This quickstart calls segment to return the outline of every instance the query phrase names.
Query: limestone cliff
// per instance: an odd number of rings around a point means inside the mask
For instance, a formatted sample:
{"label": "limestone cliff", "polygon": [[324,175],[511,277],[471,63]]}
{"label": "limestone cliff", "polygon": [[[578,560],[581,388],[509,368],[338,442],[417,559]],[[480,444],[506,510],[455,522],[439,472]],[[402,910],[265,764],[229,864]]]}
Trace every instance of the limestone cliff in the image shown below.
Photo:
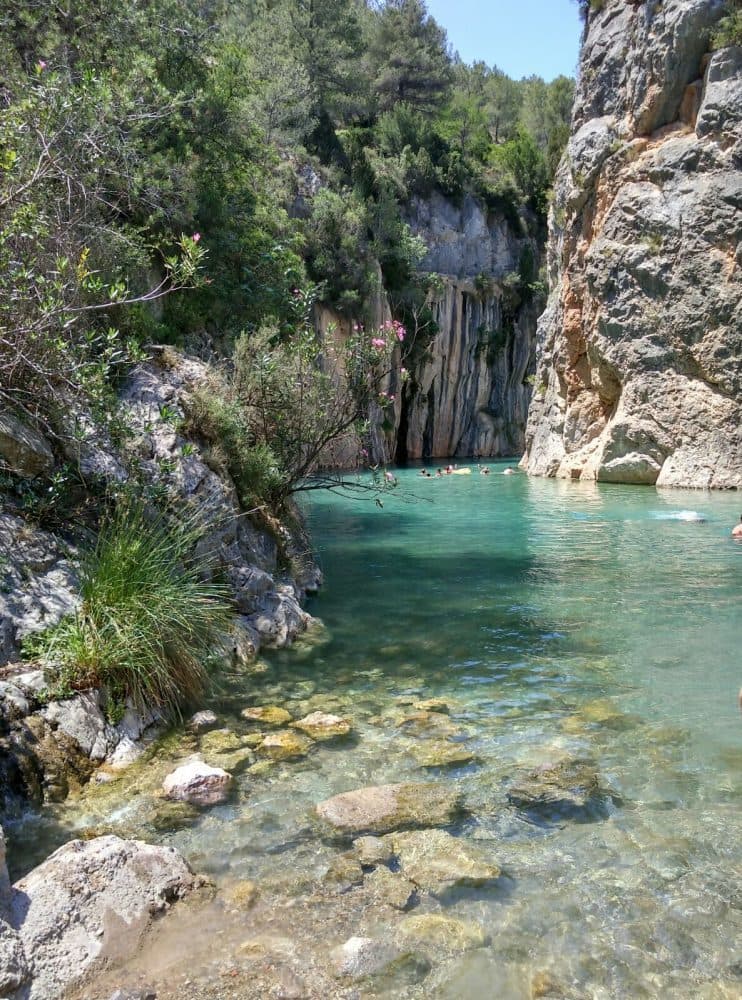
{"label": "limestone cliff", "polygon": [[[523,219],[515,225],[498,212],[488,213],[481,201],[467,195],[458,206],[434,191],[429,197],[412,201],[407,220],[413,232],[424,240],[428,251],[419,268],[437,277],[429,302],[436,332],[405,346],[413,351],[406,360],[411,377],[404,385],[393,371],[386,387],[394,401],[371,415],[370,459],[373,463],[465,456],[512,456],[522,454],[533,370],[539,292],[537,283],[540,247],[536,239],[526,233],[534,221]],[[327,449],[322,462],[325,468],[348,468],[356,462],[361,442],[351,433]],[[323,305],[317,309],[315,319],[322,336],[347,337],[353,322]],[[366,306],[372,327],[391,318],[393,309],[382,291]]]}
{"label": "limestone cliff", "polygon": [[551,296],[539,326],[536,389],[530,409],[524,465],[531,474],[672,486],[736,488],[742,486],[742,48],[728,48],[710,53],[710,33],[726,8],[721,0],[605,0],[600,9],[588,11],[570,143],[560,166],[550,221],[549,270]]}
{"label": "limestone cliff", "polygon": [[531,389],[527,378],[533,363],[537,311],[532,290],[538,268],[538,246],[535,240],[515,230],[500,213],[488,214],[480,202],[469,196],[457,207],[436,193],[429,200],[413,202],[410,217],[411,229],[425,240],[429,252],[420,267],[441,276],[441,290],[432,303],[437,332],[426,346],[404,391],[398,434],[397,457],[402,459],[456,456],[491,456],[520,454],[523,448],[526,418]]}

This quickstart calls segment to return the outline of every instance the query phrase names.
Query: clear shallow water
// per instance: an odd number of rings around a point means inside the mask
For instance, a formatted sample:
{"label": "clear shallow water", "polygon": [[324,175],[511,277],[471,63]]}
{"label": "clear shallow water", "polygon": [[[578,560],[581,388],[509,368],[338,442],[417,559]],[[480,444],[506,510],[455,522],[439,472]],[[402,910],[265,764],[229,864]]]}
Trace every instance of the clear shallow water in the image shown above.
{"label": "clear shallow water", "polygon": [[[112,829],[175,845],[224,890],[240,879],[256,881],[263,901],[246,915],[215,899],[199,946],[186,919],[128,969],[131,975],[162,976],[180,996],[281,996],[255,972],[255,941],[282,975],[298,975],[310,996],[354,996],[327,973],[329,949],[355,934],[390,934],[404,915],[376,904],[360,886],[339,895],[327,889],[326,872],[344,850],[321,839],[310,817],[315,803],[338,791],[390,781],[441,780],[459,785],[472,816],[453,831],[499,864],[504,874],[491,888],[453,891],[443,902],[421,896],[416,912],[442,912],[479,923],[492,943],[464,955],[441,953],[425,980],[365,985],[359,996],[529,999],[548,977],[556,997],[742,997],[742,721],[736,704],[742,671],[739,604],[742,546],[729,538],[741,504],[738,496],[556,482],[499,475],[506,463],[492,464],[493,475],[423,479],[415,469],[400,472],[401,488],[418,496],[414,504],[387,497],[383,508],[333,496],[315,496],[307,511],[327,582],[309,608],[327,628],[305,645],[267,657],[265,674],[227,677],[215,705],[224,723],[239,734],[249,729],[238,713],[247,704],[281,704],[297,716],[319,708],[352,718],[358,739],[346,746],[316,748],[306,760],[244,771],[236,799],[174,830],[153,817],[152,796],[174,759],[196,747],[173,740],[145,768],[62,807],[36,828],[38,850],[83,828]],[[566,755],[593,759],[603,785],[620,804],[596,822],[535,822],[507,805],[507,789],[515,774]],[[418,752],[442,737],[475,753],[476,761],[454,769],[421,769]],[[408,721],[415,700],[442,697],[451,709],[441,735]],[[234,994],[212,985],[229,967],[250,981]],[[188,954],[188,988],[171,960]],[[707,520],[686,520],[688,510]]]}

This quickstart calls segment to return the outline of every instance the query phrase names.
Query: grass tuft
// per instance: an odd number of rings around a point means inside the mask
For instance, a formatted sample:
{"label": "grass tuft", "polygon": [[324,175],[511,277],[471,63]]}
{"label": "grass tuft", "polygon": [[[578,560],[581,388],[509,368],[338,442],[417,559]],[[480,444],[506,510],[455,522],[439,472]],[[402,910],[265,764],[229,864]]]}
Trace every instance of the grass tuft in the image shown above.
{"label": "grass tuft", "polygon": [[130,697],[140,709],[157,709],[169,717],[178,716],[183,705],[200,697],[208,684],[208,665],[221,647],[221,636],[229,623],[230,613],[226,589],[203,581],[191,555],[200,535],[193,523],[171,524],[161,515],[150,518],[141,507],[120,506],[102,527],[94,549],[83,557],[80,573],[81,605],[76,613],[35,638],[27,651],[59,666],[61,688],[79,689],[96,684],[104,684],[114,705]]}

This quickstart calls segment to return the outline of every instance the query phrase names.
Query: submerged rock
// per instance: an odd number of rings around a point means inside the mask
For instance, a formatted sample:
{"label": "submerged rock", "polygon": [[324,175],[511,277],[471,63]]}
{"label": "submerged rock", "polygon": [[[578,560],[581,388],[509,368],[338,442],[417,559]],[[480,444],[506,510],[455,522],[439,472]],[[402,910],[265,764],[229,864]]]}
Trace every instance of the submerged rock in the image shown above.
{"label": "submerged rock", "polygon": [[411,905],[416,893],[416,886],[402,874],[393,872],[388,868],[382,865],[367,874],[364,878],[364,887],[371,895],[374,901],[391,907],[396,910],[404,911]]}
{"label": "submerged rock", "polygon": [[544,819],[571,819],[581,822],[607,818],[612,804],[620,804],[619,798],[602,787],[594,763],[588,759],[568,759],[545,763],[515,781],[508,791],[508,801],[517,808]]}
{"label": "submerged rock", "polygon": [[241,711],[242,717],[249,721],[258,723],[269,726],[283,726],[290,722],[292,717],[288,711],[282,708],[275,706],[264,706],[262,707],[249,707]]}
{"label": "submerged rock", "polygon": [[437,711],[417,711],[400,718],[397,723],[398,728],[405,734],[423,738],[436,738],[441,739],[457,737],[464,735],[449,717]]}
{"label": "submerged rock", "polygon": [[334,796],[317,805],[316,811],[321,820],[338,833],[354,836],[366,833],[381,834],[403,829],[445,826],[452,822],[462,811],[460,792],[435,783],[409,783],[366,787]]}
{"label": "submerged rock", "polygon": [[351,733],[351,724],[347,719],[334,715],[316,711],[293,723],[292,727],[300,730],[316,741],[328,741],[344,737]]}
{"label": "submerged rock", "polygon": [[226,902],[234,908],[241,910],[248,910],[252,908],[257,901],[259,894],[259,889],[255,882],[249,880],[245,880],[236,883],[225,890],[224,895]]}
{"label": "submerged rock", "polygon": [[32,977],[30,991],[22,995],[29,1000],[47,1000],[59,996],[73,984],[111,958],[122,959],[136,951],[150,919],[201,884],[180,854],[172,848],[156,847],[137,841],[127,841],[115,836],[105,836],[86,842],[77,840],[64,845],[14,887],[10,921],[17,930]]}
{"label": "submerged rock", "polygon": [[324,877],[325,884],[333,887],[336,891],[345,892],[356,886],[361,885],[364,880],[363,870],[359,861],[353,853],[347,853],[334,857]]}
{"label": "submerged rock", "polygon": [[385,839],[374,836],[363,836],[353,840],[353,845],[360,864],[366,866],[373,866],[386,864],[393,858],[393,850],[391,846]]}
{"label": "submerged rock", "polygon": [[437,894],[455,886],[481,886],[498,879],[501,869],[489,860],[480,849],[442,830],[434,829],[393,834],[386,838],[399,860],[403,874],[420,888]]}
{"label": "submerged rock", "polygon": [[184,801],[195,805],[206,806],[222,803],[229,797],[233,780],[232,776],[220,767],[213,767],[200,760],[190,760],[165,777],[163,784],[163,791],[167,798]]}
{"label": "submerged rock", "polygon": [[477,757],[472,750],[461,744],[441,740],[421,743],[413,746],[411,752],[421,768],[436,768],[462,766],[476,761]]}
{"label": "submerged rock", "polygon": [[463,952],[482,947],[489,942],[489,937],[478,923],[460,920],[446,915],[434,913],[409,916],[400,924],[398,931],[403,941],[429,949],[435,954],[441,952],[452,953]]}
{"label": "submerged rock", "polygon": [[290,730],[282,730],[267,735],[260,745],[259,752],[266,755],[275,761],[296,759],[306,756],[313,745],[313,741],[303,734]]}
{"label": "submerged rock", "polygon": [[450,705],[448,701],[440,698],[432,698],[413,702],[413,710],[421,712],[434,712],[447,715],[450,714]]}
{"label": "submerged rock", "polygon": [[335,970],[338,975],[359,978],[382,969],[396,958],[398,953],[390,944],[378,939],[354,936],[332,951],[332,959]]}

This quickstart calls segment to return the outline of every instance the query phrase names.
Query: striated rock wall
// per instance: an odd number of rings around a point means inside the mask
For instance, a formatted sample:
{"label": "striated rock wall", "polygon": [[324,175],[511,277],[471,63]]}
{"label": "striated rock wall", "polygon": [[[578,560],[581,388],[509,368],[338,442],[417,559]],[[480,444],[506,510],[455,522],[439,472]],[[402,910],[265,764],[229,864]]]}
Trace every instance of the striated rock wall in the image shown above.
{"label": "striated rock wall", "polygon": [[539,325],[536,385],[529,415],[524,466],[531,474],[668,486],[742,488],[742,50],[735,47],[709,53],[710,32],[725,10],[722,0],[606,0],[601,10],[588,12],[570,143],[559,170],[550,221],[549,266],[550,300]]}
{"label": "striated rock wall", "polygon": [[441,458],[449,456],[489,456],[521,454],[524,445],[526,416],[532,388],[526,379],[533,367],[537,311],[531,287],[538,273],[539,247],[533,238],[517,233],[502,215],[487,212],[479,201],[468,195],[458,207],[436,192],[429,199],[413,201],[408,220],[413,231],[424,239],[429,251],[420,268],[442,276],[442,289],[432,305],[438,331],[422,352],[404,392],[398,428],[397,458]]}
{"label": "striated rock wall", "polygon": [[531,387],[526,379],[532,366],[535,345],[536,309],[530,304],[524,304],[511,316],[503,302],[503,289],[494,284],[482,294],[471,282],[446,276],[443,280],[443,291],[432,307],[438,331],[415,368],[413,380],[404,388],[404,415],[398,450],[399,457],[415,459],[454,456],[508,456],[522,453]]}

